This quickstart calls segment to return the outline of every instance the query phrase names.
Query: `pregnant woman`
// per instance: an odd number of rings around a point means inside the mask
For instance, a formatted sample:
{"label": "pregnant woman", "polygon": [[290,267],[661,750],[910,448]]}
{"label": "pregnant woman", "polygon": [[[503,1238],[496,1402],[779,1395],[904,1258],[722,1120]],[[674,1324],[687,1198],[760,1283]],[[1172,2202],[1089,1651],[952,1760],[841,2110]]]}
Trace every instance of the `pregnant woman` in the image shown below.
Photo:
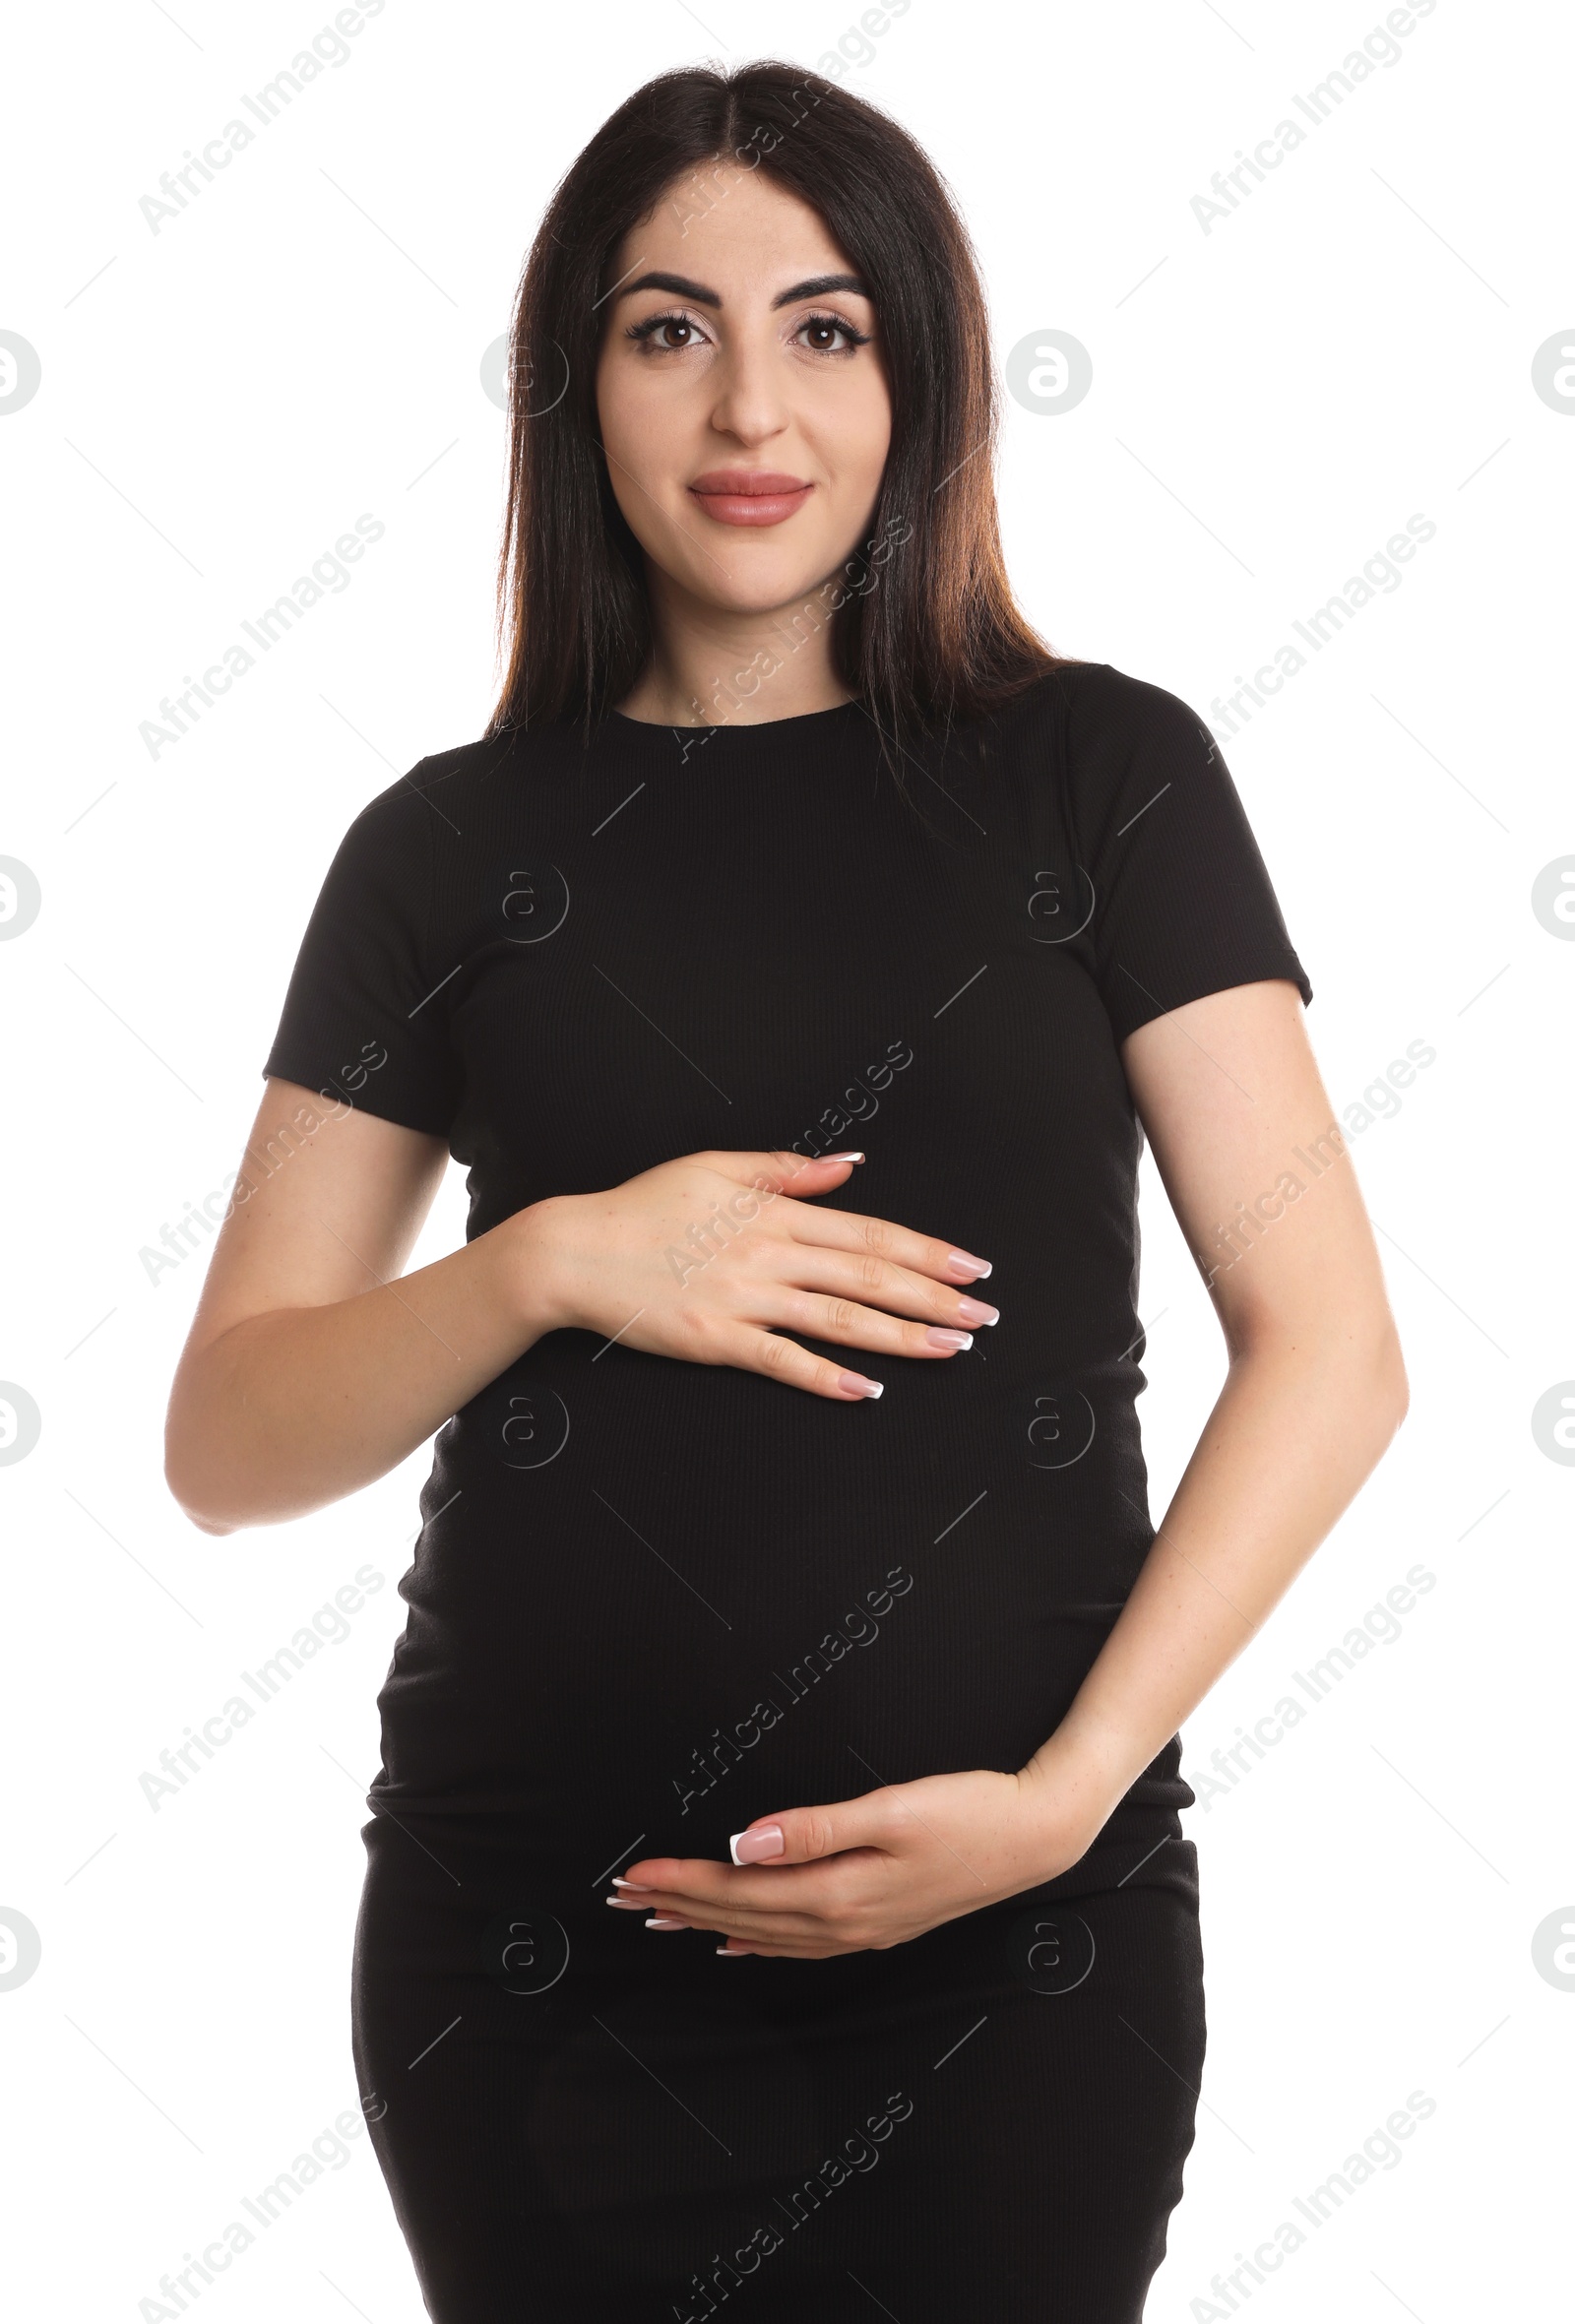
{"label": "pregnant woman", "polygon": [[[353,1971],[353,2049],[363,2106],[430,2314],[442,2324],[734,2317],[764,2324],[1127,2324],[1140,2316],[1192,2141],[1205,2040],[1197,1884],[1177,1732],[1349,1503],[1404,1417],[1406,1379],[1369,1227],[1302,1026],[1311,991],[1219,748],[1182,701],[1110,665],[1052,655],[1014,606],[997,544],[989,333],[967,236],[930,163],[897,125],[836,87],[771,64],[662,76],[605,122],[557,189],[526,266],[513,331],[503,694],[484,738],[424,760],[355,817],[327,874],[285,999],[258,1119],[170,1402],[167,1476],[191,1521],[214,1535],[298,1517],[366,1485],[437,1433],[383,1715]],[[1144,1133],[1221,1319],[1226,1380],[1163,1524],[1152,1521],[1139,1428],[1136,1177]],[[469,1168],[466,1248],[402,1273],[450,1156]]]}

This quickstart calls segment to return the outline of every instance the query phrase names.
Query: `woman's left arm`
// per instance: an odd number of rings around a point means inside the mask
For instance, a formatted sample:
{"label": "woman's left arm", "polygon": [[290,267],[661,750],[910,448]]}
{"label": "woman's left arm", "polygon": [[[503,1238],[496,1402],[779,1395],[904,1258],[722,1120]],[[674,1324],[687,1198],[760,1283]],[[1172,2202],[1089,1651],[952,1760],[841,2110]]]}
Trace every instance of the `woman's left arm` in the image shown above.
{"label": "woman's left arm", "polygon": [[734,1845],[744,1869],[696,1858],[642,1858],[617,1902],[726,1936],[727,1950],[816,1956],[890,1945],[1058,1875],[1085,1853],[1123,1795],[1258,1629],[1381,1458],[1408,1409],[1406,1373],[1370,1225],[1307,1037],[1296,986],[1279,979],[1227,988],[1148,1022],[1121,1048],[1129,1085],[1164,1184],[1209,1288],[1227,1342],[1228,1374],[1129,1598],[1062,1724],[1022,1771],[945,1775],[758,1819]]}
{"label": "woman's left arm", "polygon": [[1374,1241],[1347,1149],[1313,1058],[1295,986],[1279,980],[1229,989],[1149,1022],[1123,1044],[1128,1081],[1167,1194],[1209,1287],[1227,1343],[1228,1374],[1128,1601],[1063,1724],[1023,1773],[1035,1783],[1116,1790],[1104,1812],[1191,1713],[1264,1621],[1383,1456],[1408,1409],[1408,1381]]}

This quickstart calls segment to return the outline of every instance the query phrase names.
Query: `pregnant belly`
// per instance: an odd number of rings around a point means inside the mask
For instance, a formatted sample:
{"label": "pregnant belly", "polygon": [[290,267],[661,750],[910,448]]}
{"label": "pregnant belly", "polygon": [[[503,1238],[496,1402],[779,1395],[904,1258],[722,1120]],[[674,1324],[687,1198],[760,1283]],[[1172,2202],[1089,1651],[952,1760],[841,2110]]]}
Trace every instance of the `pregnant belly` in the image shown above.
{"label": "pregnant belly", "polygon": [[741,1373],[626,1354],[616,1376],[557,1336],[559,1360],[514,1367],[439,1435],[416,1561],[400,1586],[411,1612],[382,1695],[384,1770],[373,1792],[396,1812],[487,1816],[516,1826],[524,1846],[595,1856],[590,1876],[623,1845],[724,1856],[727,1835],[771,1809],[841,1798],[948,1769],[1020,1767],[1057,1725],[1118,1612],[1150,1540],[1135,1414],[1123,1382],[1086,1370],[1042,1390],[1000,1369],[904,1366],[879,1407],[836,1407]]}

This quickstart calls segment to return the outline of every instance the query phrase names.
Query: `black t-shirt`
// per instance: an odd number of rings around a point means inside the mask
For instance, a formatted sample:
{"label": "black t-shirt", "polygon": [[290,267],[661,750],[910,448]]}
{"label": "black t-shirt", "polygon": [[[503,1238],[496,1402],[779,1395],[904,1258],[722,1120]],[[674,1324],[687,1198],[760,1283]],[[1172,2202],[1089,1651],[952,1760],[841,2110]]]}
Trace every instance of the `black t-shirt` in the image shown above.
{"label": "black t-shirt", "polygon": [[[677,730],[611,716],[587,743],[570,725],[473,744],[424,760],[354,819],[322,885],[265,1070],[447,1141],[468,1171],[472,1238],[541,1197],[608,1188],[661,1162],[703,1149],[865,1150],[869,1159],[826,1204],[896,1220],[988,1258],[1001,1320],[954,1359],[927,1363],[809,1343],[886,1384],[880,1401],[834,1404],[748,1372],[659,1357],[574,1330],[550,1333],[438,1431],[414,1561],[400,1586],[410,1609],[381,1696],[384,1761],[370,1796],[397,1814],[483,1818],[550,1877],[594,1877],[620,1847],[726,1857],[726,1836],[758,1815],[953,1769],[1020,1767],[1055,1728],[1116,1616],[1154,1539],[1135,1401],[1142,1387],[1136,1187],[1141,1141],[1117,1044],[1144,1022],[1215,990],[1273,977],[1312,995],[1218,744],[1181,700],[1103,663],[1054,669],[1000,714],[906,759],[900,792],[860,704],[759,724]],[[1187,1790],[1173,1738],[1118,1809],[1094,1854],[1106,1872],[1164,1882]]]}

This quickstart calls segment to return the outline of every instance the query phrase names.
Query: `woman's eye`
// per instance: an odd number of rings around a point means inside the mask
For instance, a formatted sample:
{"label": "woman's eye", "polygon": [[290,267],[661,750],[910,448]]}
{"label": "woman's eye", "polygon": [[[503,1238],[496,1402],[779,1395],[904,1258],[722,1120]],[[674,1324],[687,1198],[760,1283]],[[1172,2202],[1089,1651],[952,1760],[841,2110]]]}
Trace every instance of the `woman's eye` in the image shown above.
{"label": "woman's eye", "polygon": [[659,314],[629,326],[628,337],[643,347],[656,351],[684,351],[703,341],[703,335],[692,320],[679,314]]}
{"label": "woman's eye", "polygon": [[[628,337],[651,353],[687,351],[708,343],[706,334],[692,318],[671,312],[648,317],[628,327]],[[867,344],[869,337],[845,320],[831,315],[805,317],[792,336],[813,353],[840,356],[850,355],[857,347]]]}
{"label": "woman's eye", "polygon": [[[857,331],[850,324],[833,316],[811,316],[799,328],[799,335],[807,334],[810,352],[850,355],[856,346],[867,344],[867,335]],[[832,344],[840,340],[844,345]]]}

